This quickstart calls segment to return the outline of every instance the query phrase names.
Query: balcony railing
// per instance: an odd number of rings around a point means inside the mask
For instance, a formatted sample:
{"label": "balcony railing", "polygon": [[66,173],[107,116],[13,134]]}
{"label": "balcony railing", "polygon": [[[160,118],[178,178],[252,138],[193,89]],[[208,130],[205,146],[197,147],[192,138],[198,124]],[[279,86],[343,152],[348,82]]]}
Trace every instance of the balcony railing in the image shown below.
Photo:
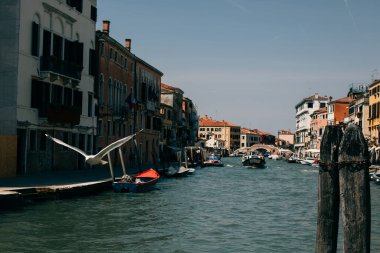
{"label": "balcony railing", "polygon": [[44,71],[51,72],[69,77],[74,79],[81,80],[81,73],[83,69],[83,66],[78,65],[74,63],[65,61],[58,58],[54,56],[41,56],[40,59],[40,71]]}

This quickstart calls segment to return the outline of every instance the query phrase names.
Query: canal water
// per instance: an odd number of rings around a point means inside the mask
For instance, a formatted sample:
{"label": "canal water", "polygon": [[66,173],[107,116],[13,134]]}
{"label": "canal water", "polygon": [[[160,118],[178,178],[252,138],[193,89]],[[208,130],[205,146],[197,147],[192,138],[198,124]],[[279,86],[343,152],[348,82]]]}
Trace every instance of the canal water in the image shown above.
{"label": "canal water", "polygon": [[[197,170],[195,175],[176,179],[162,179],[157,186],[157,191],[141,194],[118,194],[111,191],[94,196],[63,200],[50,201],[26,206],[23,210],[0,213],[0,252],[174,252],[178,253],[187,252],[275,252],[290,253],[314,251],[316,223],[317,186],[318,170],[305,165],[267,160],[267,169],[253,169],[242,167],[239,158],[224,158],[225,167],[211,167]],[[380,186],[371,184],[372,208],[372,227],[371,252],[380,252],[380,219],[379,215],[380,201]]]}

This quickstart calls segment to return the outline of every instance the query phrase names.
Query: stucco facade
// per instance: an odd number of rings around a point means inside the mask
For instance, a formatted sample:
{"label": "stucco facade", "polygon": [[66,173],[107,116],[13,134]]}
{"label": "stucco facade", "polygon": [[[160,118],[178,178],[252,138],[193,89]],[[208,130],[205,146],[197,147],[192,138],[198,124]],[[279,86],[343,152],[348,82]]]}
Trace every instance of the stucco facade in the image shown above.
{"label": "stucco facade", "polygon": [[7,73],[0,78],[5,78],[0,95],[0,106],[2,115],[0,133],[0,146],[6,145],[12,147],[7,152],[7,164],[0,164],[0,176],[14,176],[18,174],[27,174],[50,169],[73,169],[84,166],[82,158],[75,154],[46,140],[45,132],[78,146],[88,152],[92,152],[94,138],[96,134],[96,123],[94,113],[95,102],[93,89],[94,81],[94,75],[91,57],[95,47],[96,0],[88,0],[69,2],[56,0],[46,1],[39,0],[31,1],[11,1],[2,1],[0,12],[2,19],[6,22],[0,35],[1,60],[0,73]]}

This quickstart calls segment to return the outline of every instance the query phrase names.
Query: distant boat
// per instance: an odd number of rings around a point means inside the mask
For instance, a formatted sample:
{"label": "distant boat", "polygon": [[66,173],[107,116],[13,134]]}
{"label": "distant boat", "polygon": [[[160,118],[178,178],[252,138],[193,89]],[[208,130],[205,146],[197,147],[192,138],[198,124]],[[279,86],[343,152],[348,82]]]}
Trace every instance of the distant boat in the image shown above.
{"label": "distant boat", "polygon": [[178,168],[171,166],[167,169],[165,176],[170,177],[184,177],[190,174],[191,173],[190,169],[183,166],[181,166]]}
{"label": "distant boat", "polygon": [[259,168],[264,168],[266,163],[265,161],[265,157],[256,153],[257,152],[252,152],[245,153],[247,154],[242,157],[242,162],[243,166],[251,166]]}
{"label": "distant boat", "polygon": [[301,164],[306,165],[310,165],[318,163],[318,160],[316,158],[310,157],[306,157],[305,159],[301,160],[300,161]]}
{"label": "distant boat", "polygon": [[211,167],[223,167],[224,165],[221,160],[217,155],[210,155],[204,163],[204,166]]}
{"label": "distant boat", "polygon": [[129,176],[128,175],[124,176],[120,179],[115,180],[112,185],[115,192],[146,192],[154,189],[154,187],[160,177],[160,176],[154,169],[150,169],[139,173],[135,175]]}

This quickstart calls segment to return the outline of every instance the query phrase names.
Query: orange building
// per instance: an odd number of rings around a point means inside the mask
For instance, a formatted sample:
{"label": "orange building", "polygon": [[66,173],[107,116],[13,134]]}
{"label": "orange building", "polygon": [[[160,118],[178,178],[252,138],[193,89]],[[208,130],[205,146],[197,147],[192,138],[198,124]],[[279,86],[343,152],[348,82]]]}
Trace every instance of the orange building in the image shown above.
{"label": "orange building", "polygon": [[221,140],[225,141],[226,150],[230,153],[239,148],[240,148],[240,126],[224,121],[215,120],[210,117],[207,116],[203,117],[199,117],[199,125],[198,138],[201,139],[206,140],[210,139],[212,135]]}
{"label": "orange building", "polygon": [[310,137],[309,148],[312,149],[320,149],[321,142],[325,127],[326,127],[327,123],[327,108],[325,107],[315,111],[310,115],[311,119],[310,128]]}
{"label": "orange building", "polygon": [[328,125],[338,125],[344,123],[344,119],[349,115],[349,107],[350,103],[353,99],[350,97],[344,97],[339,99],[333,100],[328,103],[327,114],[327,121]]}

